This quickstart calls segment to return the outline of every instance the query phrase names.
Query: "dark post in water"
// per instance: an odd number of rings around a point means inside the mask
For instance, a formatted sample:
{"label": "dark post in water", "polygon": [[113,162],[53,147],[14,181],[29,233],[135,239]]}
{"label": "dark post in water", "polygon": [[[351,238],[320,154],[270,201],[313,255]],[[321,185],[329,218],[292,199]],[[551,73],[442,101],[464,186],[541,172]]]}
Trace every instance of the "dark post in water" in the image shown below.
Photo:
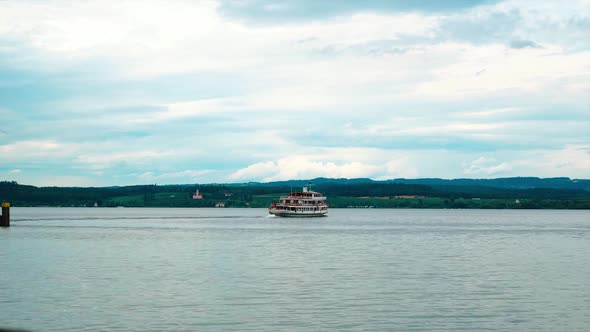
{"label": "dark post in water", "polygon": [[0,218],[0,227],[10,227],[10,216],[9,212],[10,208],[10,204],[5,202],[3,203],[2,204],[2,214]]}

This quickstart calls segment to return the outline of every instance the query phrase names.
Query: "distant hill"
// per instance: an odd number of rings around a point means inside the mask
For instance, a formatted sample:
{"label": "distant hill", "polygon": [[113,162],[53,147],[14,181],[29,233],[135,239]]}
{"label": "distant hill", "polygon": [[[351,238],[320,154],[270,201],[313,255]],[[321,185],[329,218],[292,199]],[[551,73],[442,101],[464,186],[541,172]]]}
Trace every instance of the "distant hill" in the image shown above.
{"label": "distant hill", "polygon": [[590,180],[580,179],[571,179],[567,177],[546,178],[530,177],[511,177],[509,178],[483,179],[443,179],[435,178],[413,179],[393,179],[392,182],[410,184],[420,184],[438,186],[481,186],[501,188],[518,189],[550,188],[557,189],[578,189],[590,191]]}
{"label": "distant hill", "polygon": [[[396,179],[377,181],[367,178],[345,179],[319,178],[260,183],[256,182],[227,184],[142,185],[93,188],[69,187],[39,187],[19,184],[13,181],[0,181],[0,201],[7,201],[16,206],[60,206],[111,207],[116,206],[139,207],[212,207],[222,201],[226,207],[265,207],[280,196],[292,190],[297,191],[311,183],[311,189],[324,193],[329,199],[330,207],[369,206],[388,208],[408,207],[421,208],[546,208],[569,209],[590,209],[590,180],[574,180],[567,178],[554,178],[516,177],[493,179]],[[198,188],[203,195],[203,199],[196,200],[191,197]]]}
{"label": "distant hill", "polygon": [[415,179],[409,179],[401,178],[379,181],[366,178],[355,178],[351,179],[339,178],[325,178],[321,177],[309,180],[295,180],[268,182],[267,183],[253,182],[249,183],[254,185],[275,187],[276,186],[287,186],[300,187],[306,185],[310,182],[314,185],[331,184],[349,184],[372,183],[393,183],[423,185],[438,187],[456,186],[469,187],[479,186],[488,187],[512,189],[530,189],[541,188],[564,189],[576,189],[590,191],[590,180],[586,179],[571,179],[567,177],[544,178],[532,177],[518,177],[487,179],[468,179],[464,178],[456,179],[427,178]]}

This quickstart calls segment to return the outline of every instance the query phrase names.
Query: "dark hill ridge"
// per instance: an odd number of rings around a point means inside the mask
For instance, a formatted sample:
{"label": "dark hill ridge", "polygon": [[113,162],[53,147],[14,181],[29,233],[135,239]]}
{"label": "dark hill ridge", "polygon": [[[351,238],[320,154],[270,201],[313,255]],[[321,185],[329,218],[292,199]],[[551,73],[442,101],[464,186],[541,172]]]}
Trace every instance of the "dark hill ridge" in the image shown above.
{"label": "dark hill ridge", "polygon": [[[590,208],[590,180],[572,180],[568,178],[548,178],[519,177],[496,179],[398,179],[379,181],[365,178],[345,179],[315,178],[311,180],[313,189],[321,192],[328,196],[332,207],[339,207],[371,205],[380,207],[493,208]],[[218,202],[224,202],[226,207],[264,207],[280,195],[309,184],[310,180],[291,180],[265,183],[206,184],[158,185],[143,185],[108,187],[38,187],[6,181],[0,182],[0,201],[10,202],[17,206],[118,206],[141,207],[212,207]],[[192,200],[192,195],[198,187],[205,197],[201,200]],[[394,202],[396,196],[412,197],[416,202]],[[465,203],[460,200],[482,200],[480,203]],[[484,202],[483,200],[505,200],[502,202]],[[516,200],[526,200],[520,203]]]}
{"label": "dark hill ridge", "polygon": [[[465,178],[455,179],[428,178],[412,179],[399,178],[395,179],[379,181],[366,178],[355,178],[351,179],[341,178],[322,178],[311,179],[312,185],[331,184],[379,183],[396,183],[433,186],[467,186],[469,187],[478,186],[499,188],[516,189],[551,188],[556,189],[576,189],[590,191],[590,180],[586,179],[571,179],[567,177],[544,178],[532,177],[518,177],[487,179],[469,179]],[[308,184],[311,180],[288,180],[263,183],[257,182],[249,182],[253,185],[268,186],[287,186],[300,187]]]}
{"label": "dark hill ridge", "polygon": [[502,188],[519,189],[545,188],[564,189],[573,189],[590,190],[590,180],[580,179],[571,179],[567,177],[546,178],[528,177],[511,177],[509,178],[485,179],[440,179],[436,178],[414,179],[395,179],[390,181],[399,183],[416,184],[458,186],[482,186]]}

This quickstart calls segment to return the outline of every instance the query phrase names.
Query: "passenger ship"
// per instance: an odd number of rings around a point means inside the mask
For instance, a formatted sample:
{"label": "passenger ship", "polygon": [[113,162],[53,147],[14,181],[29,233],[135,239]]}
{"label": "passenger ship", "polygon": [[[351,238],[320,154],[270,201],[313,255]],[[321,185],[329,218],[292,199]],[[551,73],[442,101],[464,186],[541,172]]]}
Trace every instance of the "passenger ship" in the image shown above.
{"label": "passenger ship", "polygon": [[328,211],[328,206],[326,202],[326,197],[320,193],[309,190],[304,186],[302,192],[292,192],[285,196],[280,196],[280,202],[272,202],[269,208],[269,213],[281,217],[316,217],[325,216]]}

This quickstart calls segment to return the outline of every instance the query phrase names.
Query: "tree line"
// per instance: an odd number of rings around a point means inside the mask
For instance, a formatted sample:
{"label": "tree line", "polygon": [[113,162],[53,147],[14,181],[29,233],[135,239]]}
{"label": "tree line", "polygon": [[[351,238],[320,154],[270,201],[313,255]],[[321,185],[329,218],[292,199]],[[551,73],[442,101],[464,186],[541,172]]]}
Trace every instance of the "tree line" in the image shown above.
{"label": "tree line", "polygon": [[[328,197],[329,204],[333,207],[368,206],[390,208],[546,208],[573,209],[590,209],[590,192],[582,189],[539,188],[519,189],[479,186],[404,184],[391,182],[353,182],[343,183],[325,182],[312,186],[313,190],[321,192]],[[211,207],[222,201],[226,207],[264,207],[280,196],[296,189],[283,183],[274,186],[257,184],[149,185],[102,187],[39,187],[20,184],[14,181],[1,181],[0,186],[0,200],[9,202],[14,206],[91,206],[110,207],[114,206],[161,207]],[[197,189],[205,195],[202,200],[196,200],[191,197]],[[396,196],[405,196],[405,199],[396,199]]]}

